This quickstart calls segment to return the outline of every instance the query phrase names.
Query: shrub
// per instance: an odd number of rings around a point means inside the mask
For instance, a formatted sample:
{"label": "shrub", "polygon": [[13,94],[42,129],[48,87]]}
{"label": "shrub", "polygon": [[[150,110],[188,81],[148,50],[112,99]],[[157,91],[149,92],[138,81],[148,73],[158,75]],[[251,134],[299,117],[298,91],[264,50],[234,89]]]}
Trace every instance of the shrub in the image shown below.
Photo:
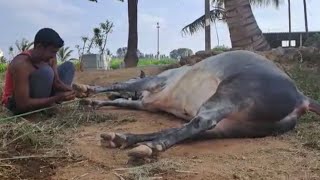
{"label": "shrub", "polygon": [[305,41],[304,46],[315,47],[320,48],[320,34],[318,33],[314,34],[313,36],[311,36]]}
{"label": "shrub", "polygon": [[[138,66],[142,66],[157,65],[164,65],[171,64],[176,62],[178,61],[168,58],[164,58],[159,60],[157,59],[141,58],[140,60],[139,58]],[[118,58],[111,60],[111,64],[110,65],[111,69],[117,69],[121,66],[119,65],[124,61],[121,59],[116,59]]]}
{"label": "shrub", "polygon": [[4,73],[5,72],[7,68],[7,64],[5,63],[0,63],[0,73]]}
{"label": "shrub", "polygon": [[226,46],[222,45],[223,46],[217,46],[212,49],[214,51],[226,51],[230,50],[230,48]]}

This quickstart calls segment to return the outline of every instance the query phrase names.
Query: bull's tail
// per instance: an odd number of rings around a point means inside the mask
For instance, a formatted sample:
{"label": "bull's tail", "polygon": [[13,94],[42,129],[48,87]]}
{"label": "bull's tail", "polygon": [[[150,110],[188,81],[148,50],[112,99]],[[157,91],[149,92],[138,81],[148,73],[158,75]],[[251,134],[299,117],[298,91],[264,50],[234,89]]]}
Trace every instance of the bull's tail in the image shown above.
{"label": "bull's tail", "polygon": [[308,107],[309,111],[313,112],[319,115],[320,115],[320,104],[316,101],[310,98],[309,99],[309,103]]}

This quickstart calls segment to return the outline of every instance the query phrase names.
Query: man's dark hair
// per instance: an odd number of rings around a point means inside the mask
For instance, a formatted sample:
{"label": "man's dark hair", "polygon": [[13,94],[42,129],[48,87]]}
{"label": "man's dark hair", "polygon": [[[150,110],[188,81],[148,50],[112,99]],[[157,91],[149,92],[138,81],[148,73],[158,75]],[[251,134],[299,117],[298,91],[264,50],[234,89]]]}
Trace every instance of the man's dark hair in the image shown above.
{"label": "man's dark hair", "polygon": [[39,44],[43,45],[45,47],[52,46],[57,48],[61,48],[64,44],[64,42],[63,40],[56,31],[50,28],[42,28],[36,33],[34,41],[34,46],[38,45]]}

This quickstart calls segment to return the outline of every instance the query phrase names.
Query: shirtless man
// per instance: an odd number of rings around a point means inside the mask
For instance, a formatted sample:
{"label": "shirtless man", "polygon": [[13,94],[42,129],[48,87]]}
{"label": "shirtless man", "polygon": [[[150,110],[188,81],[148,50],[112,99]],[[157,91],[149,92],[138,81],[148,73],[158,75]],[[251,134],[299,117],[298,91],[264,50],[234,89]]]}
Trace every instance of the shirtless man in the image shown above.
{"label": "shirtless man", "polygon": [[73,80],[75,69],[71,62],[66,62],[57,67],[56,53],[64,44],[64,42],[55,30],[48,28],[40,29],[35,36],[33,49],[18,54],[11,62],[8,67],[6,72],[5,83],[2,99],[2,104],[15,114],[23,113],[51,106],[56,103],[60,103],[64,101],[68,101],[75,98],[75,92],[72,90],[71,85]]}

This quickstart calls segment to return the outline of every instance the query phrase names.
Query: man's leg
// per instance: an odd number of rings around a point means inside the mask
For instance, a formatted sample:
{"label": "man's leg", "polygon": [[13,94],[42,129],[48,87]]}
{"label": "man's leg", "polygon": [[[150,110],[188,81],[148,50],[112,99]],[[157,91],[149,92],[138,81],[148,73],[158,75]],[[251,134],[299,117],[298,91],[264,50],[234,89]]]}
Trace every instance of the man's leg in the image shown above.
{"label": "man's leg", "polygon": [[44,66],[42,67],[41,67],[30,75],[29,81],[30,87],[30,97],[35,98],[43,98],[48,97],[51,95],[53,82],[54,78],[54,73],[51,67],[49,66]]}
{"label": "man's leg", "polygon": [[[43,98],[48,97],[51,95],[52,91],[52,86],[54,77],[54,73],[51,67],[49,66],[43,66],[36,70],[30,75],[29,80],[29,87],[30,97],[35,98]],[[8,103],[7,108],[15,114],[18,114],[23,113],[18,111],[18,109],[16,109],[16,103],[14,97],[10,97]]]}
{"label": "man's leg", "polygon": [[71,85],[74,77],[75,72],[75,68],[72,62],[67,61],[67,62],[62,63],[57,69],[58,69],[58,73],[60,78],[62,82],[68,85]]}

